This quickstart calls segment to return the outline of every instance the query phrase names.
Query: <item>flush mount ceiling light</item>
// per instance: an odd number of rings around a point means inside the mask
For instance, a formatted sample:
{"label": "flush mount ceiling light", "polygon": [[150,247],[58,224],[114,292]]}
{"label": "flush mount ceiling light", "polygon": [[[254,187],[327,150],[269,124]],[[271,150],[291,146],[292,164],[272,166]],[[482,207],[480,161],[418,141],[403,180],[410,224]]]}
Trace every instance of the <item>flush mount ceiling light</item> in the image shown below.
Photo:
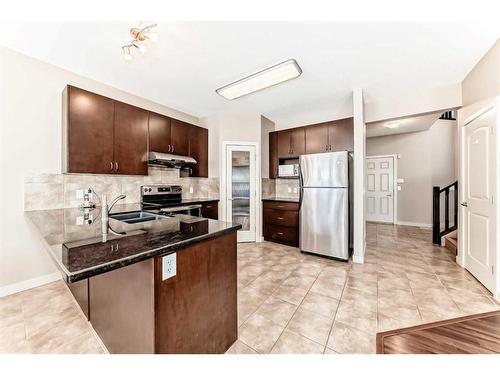
{"label": "flush mount ceiling light", "polygon": [[216,92],[220,95],[229,100],[232,100],[257,91],[261,90],[298,77],[302,74],[302,70],[294,58],[288,60],[255,73],[217,89]]}
{"label": "flush mount ceiling light", "polygon": [[400,126],[400,122],[390,122],[384,125],[384,126],[391,129],[398,128]]}
{"label": "flush mount ceiling light", "polygon": [[122,46],[122,50],[123,54],[125,60],[131,60],[132,56],[131,52],[134,48],[138,50],[143,54],[145,54],[147,50],[147,46],[145,43],[149,40],[155,43],[159,40],[158,35],[153,29],[158,25],[154,24],[151,24],[141,28],[130,28],[130,36],[133,38],[130,42]]}

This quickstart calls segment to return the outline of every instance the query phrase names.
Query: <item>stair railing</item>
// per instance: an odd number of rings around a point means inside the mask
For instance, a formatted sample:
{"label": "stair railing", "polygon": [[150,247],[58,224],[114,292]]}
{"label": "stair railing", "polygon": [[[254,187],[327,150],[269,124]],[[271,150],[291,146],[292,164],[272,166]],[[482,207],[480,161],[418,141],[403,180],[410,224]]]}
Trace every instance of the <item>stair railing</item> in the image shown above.
{"label": "stair railing", "polygon": [[[436,186],[433,187],[433,244],[441,244],[441,237],[457,229],[458,223],[458,181],[455,182],[443,188]],[[441,195],[444,193],[445,210],[444,221],[444,229],[441,231]],[[450,189],[453,194],[453,225],[450,225]]]}

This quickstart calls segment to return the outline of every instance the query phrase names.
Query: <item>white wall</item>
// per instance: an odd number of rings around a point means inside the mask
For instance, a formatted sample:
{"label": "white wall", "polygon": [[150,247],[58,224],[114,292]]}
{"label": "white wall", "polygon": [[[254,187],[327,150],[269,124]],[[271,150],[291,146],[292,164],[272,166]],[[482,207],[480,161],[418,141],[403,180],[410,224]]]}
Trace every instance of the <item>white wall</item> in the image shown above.
{"label": "white wall", "polygon": [[358,88],[353,90],[353,120],[354,142],[354,171],[353,175],[354,185],[353,194],[354,198],[353,209],[353,244],[354,248],[353,255],[353,262],[363,264],[366,244],[366,216],[365,193],[365,167],[366,145],[366,130],[365,111],[364,98],[362,89]]}
{"label": "white wall", "polygon": [[429,130],[418,132],[379,137],[368,138],[366,146],[368,156],[394,154],[398,154],[402,157],[397,160],[397,178],[402,178],[406,181],[401,185],[402,190],[397,192],[397,218],[399,223],[411,223],[432,226],[432,186],[445,186],[457,180],[457,172],[455,163],[457,126],[455,121],[439,120],[433,124]]}
{"label": "white wall", "polygon": [[467,106],[485,99],[491,98],[500,94],[500,38],[496,42],[465,78],[462,83],[462,89],[463,105]]}
{"label": "white wall", "polygon": [[70,84],[141,107],[196,124],[199,119],[113,88],[7,49],[0,46],[0,209],[2,213],[0,220],[0,289],[50,274],[54,273],[56,269],[43,248],[41,242],[24,217],[23,191],[24,175],[28,173],[61,173],[61,145],[62,91],[66,85]]}
{"label": "white wall", "polygon": [[275,130],[275,123],[263,116],[261,116],[261,172],[262,178],[269,178],[269,133]]}

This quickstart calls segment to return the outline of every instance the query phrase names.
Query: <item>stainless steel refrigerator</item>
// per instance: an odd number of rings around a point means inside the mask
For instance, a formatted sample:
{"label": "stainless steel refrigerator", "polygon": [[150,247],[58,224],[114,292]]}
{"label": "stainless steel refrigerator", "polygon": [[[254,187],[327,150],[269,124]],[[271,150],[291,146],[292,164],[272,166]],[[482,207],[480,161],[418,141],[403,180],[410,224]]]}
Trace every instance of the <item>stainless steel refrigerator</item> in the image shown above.
{"label": "stainless steel refrigerator", "polygon": [[313,154],[300,156],[300,214],[299,218],[300,234],[300,251],[317,254],[348,261],[350,242],[350,188],[349,167],[351,156],[347,151],[340,152]]}

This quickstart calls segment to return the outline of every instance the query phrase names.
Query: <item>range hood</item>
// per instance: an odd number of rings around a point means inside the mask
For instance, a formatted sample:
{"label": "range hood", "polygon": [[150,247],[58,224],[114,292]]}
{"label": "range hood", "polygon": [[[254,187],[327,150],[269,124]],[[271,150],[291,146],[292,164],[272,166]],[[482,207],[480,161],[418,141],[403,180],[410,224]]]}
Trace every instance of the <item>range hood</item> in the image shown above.
{"label": "range hood", "polygon": [[150,152],[148,161],[150,165],[167,167],[170,168],[177,168],[179,169],[187,165],[194,165],[198,163],[194,158],[186,156],[177,155],[165,153],[155,152]]}

